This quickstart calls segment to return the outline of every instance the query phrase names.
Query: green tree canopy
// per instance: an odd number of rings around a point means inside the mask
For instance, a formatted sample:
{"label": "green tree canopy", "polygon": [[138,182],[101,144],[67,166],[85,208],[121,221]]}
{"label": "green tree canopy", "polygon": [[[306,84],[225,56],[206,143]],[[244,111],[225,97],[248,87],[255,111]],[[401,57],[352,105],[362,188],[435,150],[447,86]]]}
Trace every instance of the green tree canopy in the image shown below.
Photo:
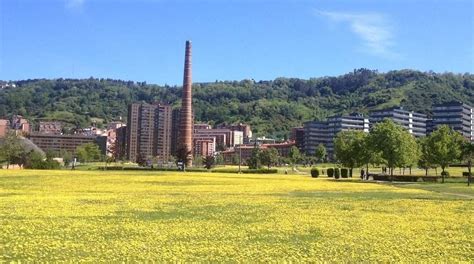
{"label": "green tree canopy", "polygon": [[464,139],[460,133],[453,130],[448,126],[442,125],[429,135],[427,139],[427,150],[431,154],[429,155],[430,161],[433,164],[439,165],[442,169],[442,181],[444,184],[445,172],[445,168],[455,161],[461,159],[462,151],[461,147],[464,141]]}
{"label": "green tree canopy", "polygon": [[393,178],[393,171],[396,166],[408,166],[417,162],[419,150],[416,141],[403,127],[386,118],[384,121],[375,125],[369,135],[369,140],[373,150],[379,154],[383,162],[390,170],[390,174]]}
{"label": "green tree canopy", "polygon": [[279,155],[278,151],[274,148],[267,148],[269,149],[265,149],[261,152],[260,157],[261,163],[267,166],[268,168],[269,169],[278,162],[279,156]]}
{"label": "green tree canopy", "polygon": [[78,158],[81,162],[86,162],[97,161],[101,160],[102,157],[101,152],[98,145],[94,143],[87,143],[77,147],[76,152],[76,154]]}
{"label": "green tree canopy", "polygon": [[314,155],[317,162],[324,162],[325,158],[326,158],[327,152],[325,146],[323,144],[319,144],[316,148],[315,151],[315,155]]}

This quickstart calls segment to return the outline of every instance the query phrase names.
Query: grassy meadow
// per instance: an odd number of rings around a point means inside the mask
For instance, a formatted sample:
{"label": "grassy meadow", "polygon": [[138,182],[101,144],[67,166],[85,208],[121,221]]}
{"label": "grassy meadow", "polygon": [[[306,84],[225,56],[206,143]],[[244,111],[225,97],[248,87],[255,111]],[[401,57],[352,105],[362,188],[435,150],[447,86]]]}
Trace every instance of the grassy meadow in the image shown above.
{"label": "grassy meadow", "polygon": [[384,184],[362,182],[357,179],[335,180],[298,175],[243,175],[224,173],[200,173],[113,171],[68,171],[0,170],[0,262],[46,262],[65,261],[69,262],[176,261],[290,262],[315,261],[352,262],[472,262],[474,258],[474,189],[462,183],[445,183]]}

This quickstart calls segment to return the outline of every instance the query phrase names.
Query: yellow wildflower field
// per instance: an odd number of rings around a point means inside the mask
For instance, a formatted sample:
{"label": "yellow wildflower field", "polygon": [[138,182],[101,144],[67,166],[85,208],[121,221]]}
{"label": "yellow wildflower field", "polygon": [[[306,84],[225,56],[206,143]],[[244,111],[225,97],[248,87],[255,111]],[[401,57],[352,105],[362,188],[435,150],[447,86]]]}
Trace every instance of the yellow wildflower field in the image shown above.
{"label": "yellow wildflower field", "polygon": [[291,175],[248,175],[205,173],[152,172],[50,171],[0,171],[0,261],[43,262],[67,261],[72,262],[141,262],[149,260],[159,262],[181,261],[210,262],[310,262],[321,261],[344,262],[474,262],[474,202],[469,195],[460,196],[412,188],[401,188],[393,185],[322,179]]}

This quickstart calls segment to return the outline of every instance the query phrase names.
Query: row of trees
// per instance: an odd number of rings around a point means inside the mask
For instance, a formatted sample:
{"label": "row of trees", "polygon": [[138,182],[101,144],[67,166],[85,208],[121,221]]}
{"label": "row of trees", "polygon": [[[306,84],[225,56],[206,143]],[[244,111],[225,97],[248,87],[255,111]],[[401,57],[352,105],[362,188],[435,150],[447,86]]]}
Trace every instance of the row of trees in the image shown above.
{"label": "row of trees", "polygon": [[316,149],[315,156],[307,156],[300,152],[300,150],[295,146],[291,147],[288,154],[288,157],[281,157],[277,149],[273,148],[261,149],[257,146],[252,152],[251,157],[247,160],[247,164],[250,169],[258,169],[263,166],[267,166],[269,170],[273,166],[284,164],[291,164],[295,170],[296,165],[301,163],[308,164],[313,164],[325,161],[326,155],[326,148],[321,144]]}
{"label": "row of trees", "polygon": [[407,168],[418,167],[425,169],[427,176],[429,168],[440,166],[442,170],[442,182],[444,182],[444,178],[449,175],[445,169],[454,162],[467,161],[468,165],[469,175],[471,175],[471,169],[474,150],[473,144],[469,142],[459,133],[446,126],[441,126],[435,131],[428,136],[417,140],[409,132],[399,125],[390,120],[386,120],[376,124],[369,134],[361,131],[343,131],[338,134],[334,142],[334,150],[336,159],[344,166],[349,168],[351,175],[353,168],[366,166],[366,172],[369,173],[369,165],[377,165],[384,164],[389,170],[390,177],[393,177],[394,169],[399,168],[403,169]]}

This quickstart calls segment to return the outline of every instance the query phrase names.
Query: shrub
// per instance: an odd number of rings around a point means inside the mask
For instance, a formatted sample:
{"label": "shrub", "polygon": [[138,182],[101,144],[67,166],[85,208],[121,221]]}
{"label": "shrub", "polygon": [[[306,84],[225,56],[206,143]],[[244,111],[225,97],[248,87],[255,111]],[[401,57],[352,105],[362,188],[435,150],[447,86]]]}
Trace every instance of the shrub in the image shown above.
{"label": "shrub", "polygon": [[311,176],[314,178],[320,177],[319,176],[320,173],[318,168],[312,168],[311,171]]}
{"label": "shrub", "polygon": [[348,178],[348,169],[344,168],[342,168],[340,172],[341,172],[341,177],[344,178]]}
{"label": "shrub", "polygon": [[[462,175],[465,177],[469,177],[469,172],[462,172]],[[471,175],[472,177],[472,172]]]}
{"label": "shrub", "polygon": [[340,177],[340,172],[339,168],[335,168],[334,171],[334,175],[336,179],[339,179]]}
{"label": "shrub", "polygon": [[450,173],[447,171],[445,171],[441,173],[441,176],[448,177],[450,177]]}
{"label": "shrub", "polygon": [[329,177],[333,177],[334,175],[334,169],[332,168],[328,168],[327,171],[327,176]]}

